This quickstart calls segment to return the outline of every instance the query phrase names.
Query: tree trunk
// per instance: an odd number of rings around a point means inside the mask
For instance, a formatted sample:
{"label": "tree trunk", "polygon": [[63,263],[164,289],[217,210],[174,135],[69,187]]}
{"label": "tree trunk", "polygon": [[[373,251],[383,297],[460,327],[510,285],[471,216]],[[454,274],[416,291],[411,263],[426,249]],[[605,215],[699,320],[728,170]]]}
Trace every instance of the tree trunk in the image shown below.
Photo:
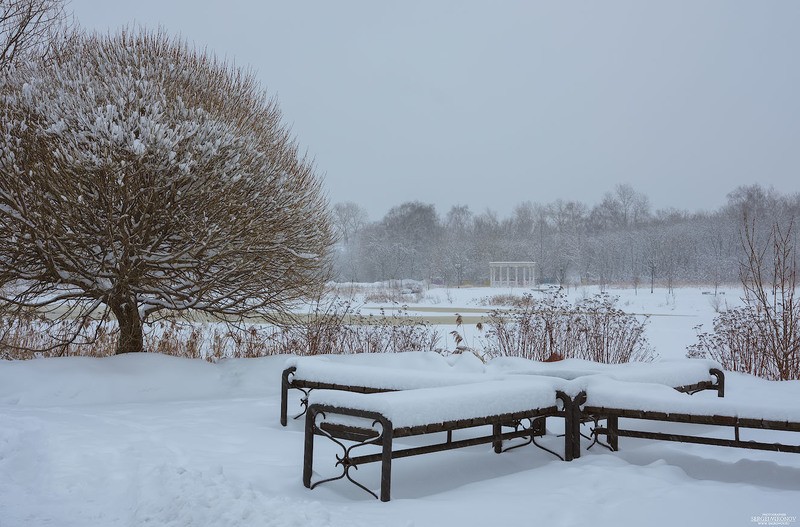
{"label": "tree trunk", "polygon": [[118,321],[120,333],[115,352],[117,355],[125,353],[144,351],[143,340],[143,324],[138,309],[137,303],[132,299],[128,299],[110,307]]}
{"label": "tree trunk", "polygon": [[650,289],[651,295],[654,291],[654,286],[655,274],[655,270],[652,266],[650,270],[651,272],[651,287]]}

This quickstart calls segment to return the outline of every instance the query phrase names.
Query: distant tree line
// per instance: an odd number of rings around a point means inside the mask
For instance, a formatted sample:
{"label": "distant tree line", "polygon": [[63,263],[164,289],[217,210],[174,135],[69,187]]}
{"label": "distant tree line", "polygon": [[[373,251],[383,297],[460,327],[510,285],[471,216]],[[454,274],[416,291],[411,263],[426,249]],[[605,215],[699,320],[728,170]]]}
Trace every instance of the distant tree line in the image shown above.
{"label": "distant tree line", "polygon": [[565,284],[623,284],[650,289],[657,285],[671,288],[681,283],[717,285],[739,282],[739,264],[744,256],[742,240],[743,226],[755,225],[755,236],[767,236],[774,224],[787,224],[800,214],[800,194],[783,195],[757,184],[739,187],[727,194],[727,203],[716,211],[691,213],[676,209],[652,210],[648,198],[627,184],[618,184],[593,207],[581,202],[560,200],[545,204],[526,201],[517,205],[509,217],[502,218],[490,210],[476,213],[463,205],[454,206],[442,216],[431,203],[409,202],[394,207],[379,221],[369,221],[365,209],[352,202],[334,204],[333,217],[339,240],[333,264],[338,281],[367,282],[400,279],[428,280],[450,286],[487,283],[489,261],[537,261],[538,282]]}

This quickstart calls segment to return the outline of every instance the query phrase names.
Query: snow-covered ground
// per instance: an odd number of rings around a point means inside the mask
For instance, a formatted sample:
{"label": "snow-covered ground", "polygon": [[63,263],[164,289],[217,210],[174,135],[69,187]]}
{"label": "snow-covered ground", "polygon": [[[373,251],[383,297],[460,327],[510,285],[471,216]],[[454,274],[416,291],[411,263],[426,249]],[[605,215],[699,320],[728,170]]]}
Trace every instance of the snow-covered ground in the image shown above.
{"label": "snow-covered ground", "polygon": [[[495,456],[488,445],[398,460],[393,467],[393,500],[387,504],[379,502],[351,484],[336,482],[308,491],[301,484],[303,435],[300,420],[284,428],[278,424],[280,373],[287,358],[233,359],[215,364],[156,355],[146,354],[99,359],[69,358],[0,363],[0,527],[53,525],[61,527],[154,526],[395,526],[496,525],[507,522],[547,526],[574,525],[743,525],[766,525],[766,514],[785,514],[782,525],[794,525],[800,512],[800,455],[622,438],[616,454],[596,446],[569,464],[531,446]],[[693,326],[713,320],[712,302],[700,290],[677,289],[675,294],[619,291],[623,310],[652,314],[647,336],[662,358],[680,358],[694,338]],[[776,399],[800,401],[800,382],[775,383],[729,372],[726,400],[769,406]],[[493,294],[485,289],[453,290],[449,293],[453,300],[422,303],[444,307],[476,307],[475,298]],[[744,433],[746,438],[800,443],[800,438],[762,431]],[[374,486],[377,481],[377,466],[362,467],[355,476]],[[543,440],[549,447],[560,448],[560,440],[552,435]],[[725,290],[729,303],[738,302],[736,289]],[[559,433],[557,419],[549,431]],[[714,397],[707,391],[694,397]]]}

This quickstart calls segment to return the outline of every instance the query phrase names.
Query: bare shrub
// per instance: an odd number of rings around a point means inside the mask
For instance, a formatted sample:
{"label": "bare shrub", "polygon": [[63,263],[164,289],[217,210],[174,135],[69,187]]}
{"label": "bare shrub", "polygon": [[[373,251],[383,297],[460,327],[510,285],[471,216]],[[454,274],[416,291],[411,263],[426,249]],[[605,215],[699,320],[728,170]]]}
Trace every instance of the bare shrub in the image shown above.
{"label": "bare shrub", "polygon": [[369,291],[364,294],[364,302],[376,304],[393,304],[416,303],[421,301],[424,297],[424,292],[416,288],[388,288]]}
{"label": "bare shrub", "polygon": [[477,303],[484,306],[503,306],[526,307],[530,302],[533,296],[529,294],[523,295],[518,295],[507,293],[503,294],[497,294],[485,297],[484,297]]}
{"label": "bare shrub", "polygon": [[764,242],[758,242],[755,222],[748,222],[746,217],[741,239],[745,257],[740,264],[740,277],[744,290],[744,306],[718,315],[715,319],[713,333],[702,333],[698,327],[698,342],[688,348],[688,356],[709,356],[722,364],[726,369],[744,372],[775,380],[800,379],[800,303],[796,300],[797,284],[797,265],[793,234],[793,222],[789,222],[786,228],[777,223],[773,225]]}
{"label": "bare shrub", "polygon": [[727,305],[724,299],[722,294],[715,293],[714,295],[709,298],[709,303],[715,313],[722,313],[726,309]]}
{"label": "bare shrub", "polygon": [[758,326],[754,318],[758,316],[756,312],[749,307],[738,307],[720,313],[714,320],[712,332],[702,332],[702,326],[696,326],[698,342],[689,346],[687,356],[694,358],[702,358],[709,357],[718,362],[727,370],[745,372],[766,378],[774,378],[767,356],[763,352],[765,345],[763,334],[754,329]]}
{"label": "bare shrub", "polygon": [[224,358],[246,358],[266,356],[277,353],[275,342],[279,330],[274,326],[266,324],[255,324],[239,326],[220,324],[187,323],[176,319],[158,323],[145,335],[145,346],[148,351],[188,358],[203,358],[210,361],[214,361]]}
{"label": "bare shrub", "polygon": [[364,294],[364,302],[374,304],[385,304],[398,303],[401,301],[399,294],[390,290],[378,290],[374,291],[371,291]]}
{"label": "bare shrub", "polygon": [[542,361],[550,360],[554,357],[576,358],[606,363],[618,363],[653,360],[654,354],[644,333],[646,321],[640,321],[634,316],[616,308],[616,299],[604,293],[571,304],[562,291],[548,293],[543,299],[537,299],[528,294],[523,306],[508,310],[495,310],[490,313],[485,347],[488,354],[496,356],[513,356]]}
{"label": "bare shrub", "polygon": [[235,356],[252,356],[281,354],[314,355],[366,353],[382,353],[435,350],[441,338],[439,332],[427,321],[410,316],[404,308],[388,312],[382,308],[377,315],[364,315],[348,301],[338,299],[331,302],[318,304],[309,315],[297,315],[294,322],[281,327],[269,326],[270,332],[255,331],[251,328],[244,333],[240,331],[234,334]]}
{"label": "bare shrub", "polygon": [[307,318],[297,323],[283,328],[278,339],[279,353],[292,353],[300,355],[310,355],[352,353],[371,353],[434,350],[441,337],[437,330],[427,321],[410,316],[404,307],[388,312],[382,308],[377,315],[363,315],[360,310],[354,308],[351,302],[337,299],[329,303],[319,304]]}
{"label": "bare shrub", "polygon": [[567,351],[567,356],[605,363],[625,363],[633,361],[653,360],[654,354],[645,335],[646,320],[641,322],[633,315],[627,313],[616,307],[616,299],[604,293],[582,301],[575,306],[575,313],[571,314],[573,320],[571,329],[574,352]]}
{"label": "bare shrub", "polygon": [[19,317],[0,317],[0,359],[4,360],[64,356],[104,356],[111,353],[117,339],[109,329],[85,320],[77,321],[51,320],[39,313],[23,312]]}

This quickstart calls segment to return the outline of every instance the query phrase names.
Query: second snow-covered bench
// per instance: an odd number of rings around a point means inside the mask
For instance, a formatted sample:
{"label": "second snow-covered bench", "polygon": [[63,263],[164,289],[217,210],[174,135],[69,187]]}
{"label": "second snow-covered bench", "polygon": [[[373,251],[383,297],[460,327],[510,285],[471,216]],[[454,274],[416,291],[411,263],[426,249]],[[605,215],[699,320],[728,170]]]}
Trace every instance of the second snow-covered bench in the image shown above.
{"label": "second snow-covered bench", "polygon": [[[584,384],[585,403],[581,409],[584,418],[591,418],[598,421],[605,420],[605,426],[597,426],[594,430],[595,440],[602,435],[606,437],[608,447],[615,452],[619,447],[619,437],[628,437],[784,452],[800,453],[800,444],[768,443],[742,439],[740,429],[757,429],[793,432],[800,432],[800,408],[795,401],[775,401],[770,405],[737,402],[721,399],[698,399],[656,384],[620,381],[606,378],[594,378]],[[710,425],[731,429],[732,437],[716,437],[620,428],[620,418],[642,421]]]}

